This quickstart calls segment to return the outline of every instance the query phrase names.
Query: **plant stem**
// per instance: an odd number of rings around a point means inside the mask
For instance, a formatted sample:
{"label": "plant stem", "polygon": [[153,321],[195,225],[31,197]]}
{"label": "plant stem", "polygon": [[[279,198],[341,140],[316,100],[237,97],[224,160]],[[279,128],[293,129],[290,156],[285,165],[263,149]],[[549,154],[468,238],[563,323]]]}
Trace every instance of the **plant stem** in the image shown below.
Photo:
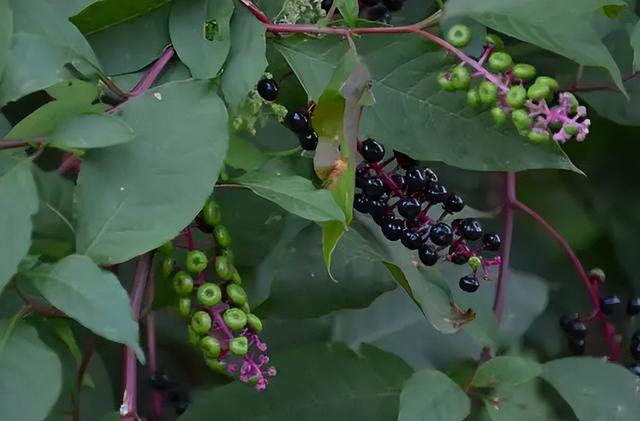
{"label": "plant stem", "polygon": [[77,373],[74,394],[72,397],[72,405],[73,421],[80,421],[80,394],[82,383],[84,379],[85,373],[91,360],[91,359],[95,352],[98,339],[97,335],[91,333],[86,343],[82,354],[82,358]]}
{"label": "plant stem", "polygon": [[512,204],[516,201],[516,174],[513,172],[507,172],[505,186],[505,205],[503,210],[504,218],[504,226],[503,241],[501,253],[501,261],[497,283],[493,309],[496,318],[499,323],[502,319],[504,308],[506,283],[509,275],[510,257],[513,237],[514,215]]}
{"label": "plant stem", "polygon": [[0,150],[13,149],[22,148],[33,145],[40,145],[46,143],[49,138],[41,137],[27,140],[15,139],[17,140],[11,139],[0,139]]}
{"label": "plant stem", "polygon": [[[155,315],[152,311],[146,316],[147,336],[148,371],[148,372],[151,377],[158,371],[157,358]],[[159,391],[154,389],[152,392],[152,410],[154,415],[153,419],[156,421],[161,421],[162,415],[162,393]],[[152,280],[150,278],[149,283],[150,284]]]}
{"label": "plant stem", "polygon": [[271,24],[271,21],[268,16],[257,7],[252,1],[248,0],[240,0],[240,1],[257,19],[261,22],[265,24]]}

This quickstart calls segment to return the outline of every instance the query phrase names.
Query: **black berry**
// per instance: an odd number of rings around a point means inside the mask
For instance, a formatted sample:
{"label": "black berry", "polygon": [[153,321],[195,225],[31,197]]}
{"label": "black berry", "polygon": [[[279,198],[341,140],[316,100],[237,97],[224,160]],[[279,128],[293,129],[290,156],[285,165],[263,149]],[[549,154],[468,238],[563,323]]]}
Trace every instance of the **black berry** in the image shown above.
{"label": "black berry", "polygon": [[568,347],[570,352],[575,355],[583,355],[585,352],[585,340],[572,337],[568,337]]}
{"label": "black berry", "polygon": [[639,377],[640,377],[640,364],[634,364],[628,368],[634,374]]}
{"label": "black berry", "polygon": [[634,343],[640,343],[640,330],[637,330],[632,334],[631,338],[631,342]]}
{"label": "black berry", "polygon": [[619,297],[615,295],[612,295],[604,297],[600,300],[600,308],[603,313],[609,315],[613,314],[615,310],[621,303]]}
{"label": "black berry", "polygon": [[384,0],[384,4],[387,8],[389,11],[394,12],[399,10],[403,7],[404,0]]}
{"label": "black berry", "polygon": [[640,313],[640,297],[632,297],[634,298],[630,298],[627,304],[627,315],[632,316],[634,316]]}
{"label": "black berry", "polygon": [[569,333],[570,328],[571,324],[574,320],[579,319],[579,315],[578,313],[575,313],[571,314],[565,314],[560,317],[560,326],[565,333]]}
{"label": "black berry", "polygon": [[450,261],[458,265],[462,265],[468,262],[470,257],[466,250],[464,246],[460,245],[452,245],[449,250],[449,257]]}
{"label": "black berry", "polygon": [[405,228],[401,236],[401,241],[403,245],[407,248],[411,250],[416,250],[420,248],[423,243],[423,241],[419,234],[415,230],[410,228]]}
{"label": "black berry", "polygon": [[467,240],[474,241],[480,239],[483,233],[482,227],[479,221],[473,218],[469,218],[462,221],[459,227],[460,234]]}
{"label": "black berry", "polygon": [[309,120],[306,114],[300,111],[291,111],[286,114],[284,121],[285,125],[291,130],[296,133],[302,133],[306,132],[310,129],[310,125]]}
{"label": "black berry", "polygon": [[456,213],[462,211],[465,205],[464,201],[458,194],[452,193],[447,197],[443,203],[443,206],[446,211],[452,213]]}
{"label": "black berry", "polygon": [[381,227],[385,225],[393,219],[393,216],[387,212],[387,210],[383,211],[385,212],[380,213],[376,213],[372,215],[373,219],[376,223],[378,225]]}
{"label": "black berry", "polygon": [[425,192],[425,199],[434,204],[441,203],[447,198],[448,194],[447,189],[443,185],[433,182],[426,187]]}
{"label": "black berry", "polygon": [[576,339],[584,339],[586,336],[588,330],[586,324],[579,319],[574,319],[569,321],[567,325],[567,333],[572,337]]}
{"label": "black berry", "polygon": [[425,244],[420,247],[418,254],[420,259],[423,264],[427,266],[431,266],[435,265],[438,259],[438,255],[436,249],[429,245]]}
{"label": "black berry", "polygon": [[150,383],[152,388],[156,390],[163,391],[169,387],[170,383],[169,378],[165,372],[158,370],[150,378]]}
{"label": "black berry", "polygon": [[354,208],[358,211],[362,213],[368,213],[369,209],[369,201],[367,197],[362,194],[359,193],[354,195]]}
{"label": "black berry", "polygon": [[392,16],[388,9],[383,5],[377,5],[372,7],[365,10],[365,17],[370,20],[375,21],[389,25],[391,24]]}
{"label": "black berry", "polygon": [[396,187],[403,190],[405,186],[405,180],[404,176],[401,175],[396,173],[391,176],[391,180],[395,183]]}
{"label": "black berry", "polygon": [[381,179],[377,177],[371,177],[366,181],[364,189],[366,194],[369,198],[376,198],[382,196],[386,191],[385,185]]}
{"label": "black berry", "polygon": [[452,228],[448,225],[444,223],[439,223],[432,226],[429,232],[429,239],[435,244],[439,246],[444,246],[450,244],[453,239],[453,232]]}
{"label": "black berry", "polygon": [[418,168],[412,168],[407,170],[405,176],[405,181],[406,191],[409,195],[420,191],[424,189],[426,185],[426,180],[425,175],[423,170]]}
{"label": "black berry", "polygon": [[637,361],[640,361],[640,342],[636,341],[632,341],[630,345],[630,353],[633,359]]}
{"label": "black berry", "polygon": [[368,210],[369,214],[370,214],[375,218],[376,216],[380,217],[386,214],[388,206],[387,201],[382,198],[377,198],[373,199],[369,199]]}
{"label": "black berry", "polygon": [[421,203],[415,198],[408,197],[401,199],[398,203],[398,211],[401,216],[407,219],[413,220],[413,219],[417,218],[420,213],[421,209]]}
{"label": "black berry", "polygon": [[307,130],[298,134],[299,143],[303,150],[311,151],[317,149],[318,140],[318,136],[316,132],[312,129],[307,129]]}
{"label": "black berry", "polygon": [[257,86],[257,90],[260,96],[264,99],[268,101],[274,101],[277,97],[279,89],[277,82],[273,79],[263,79],[258,82]]}
{"label": "black berry", "polygon": [[377,163],[383,159],[385,154],[385,150],[383,146],[379,143],[372,139],[367,139],[362,143],[362,147],[361,154],[365,161],[372,163]]}
{"label": "black berry", "polygon": [[321,8],[325,11],[329,11],[333,3],[333,0],[322,0],[321,4]]}
{"label": "black berry", "polygon": [[463,276],[459,281],[459,287],[464,291],[470,293],[477,291],[480,285],[479,281],[475,277],[468,275],[467,276]]}
{"label": "black berry", "polygon": [[501,238],[498,234],[492,233],[488,233],[483,235],[483,244],[486,250],[493,251],[497,251],[500,249],[501,245]]}
{"label": "black berry", "polygon": [[402,235],[404,229],[401,221],[396,219],[392,219],[381,227],[383,235],[390,241],[396,241],[400,239]]}

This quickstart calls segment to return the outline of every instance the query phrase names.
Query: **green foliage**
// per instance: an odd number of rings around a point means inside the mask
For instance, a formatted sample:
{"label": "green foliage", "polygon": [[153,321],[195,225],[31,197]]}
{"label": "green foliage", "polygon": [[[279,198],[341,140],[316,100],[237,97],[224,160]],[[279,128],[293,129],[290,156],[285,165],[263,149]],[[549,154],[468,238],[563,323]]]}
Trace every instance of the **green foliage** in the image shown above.
{"label": "green foliage", "polygon": [[472,385],[479,388],[489,387],[493,387],[498,384],[502,386],[509,386],[514,387],[530,381],[542,373],[542,368],[538,363],[518,357],[506,356],[501,356],[492,359],[480,365],[473,378]]}
{"label": "green foliage", "polygon": [[53,133],[51,137],[50,144],[62,148],[73,148],[86,149],[107,147],[128,142],[135,138],[135,134],[132,128],[125,123],[122,119],[113,116],[93,114],[78,115],[64,124],[60,124]]}

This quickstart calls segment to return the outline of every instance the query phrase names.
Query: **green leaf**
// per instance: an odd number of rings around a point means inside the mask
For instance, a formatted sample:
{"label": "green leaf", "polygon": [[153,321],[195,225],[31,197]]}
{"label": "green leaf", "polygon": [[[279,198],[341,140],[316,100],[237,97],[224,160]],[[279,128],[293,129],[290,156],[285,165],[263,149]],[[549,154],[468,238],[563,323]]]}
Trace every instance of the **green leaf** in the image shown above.
{"label": "green leaf", "polygon": [[2,80],[2,76],[7,60],[8,53],[11,46],[11,41],[13,30],[13,13],[9,5],[9,0],[0,0],[0,81]]}
{"label": "green leaf", "polygon": [[633,28],[631,35],[631,45],[634,51],[633,60],[633,67],[634,71],[640,70],[640,22],[638,22]]}
{"label": "green leaf", "polygon": [[70,18],[71,22],[85,35],[89,35],[148,14],[166,4],[171,2],[171,0],[139,0],[132,2],[125,0],[102,0],[93,2]]}
{"label": "green leaf", "polygon": [[595,10],[605,5],[627,5],[623,0],[588,0],[577,2],[570,0],[491,0],[479,2],[472,0],[452,0],[447,2],[445,13],[447,17],[458,16],[470,16],[486,26],[508,35],[533,44],[573,60],[582,65],[602,67],[608,71],[618,88],[624,92],[620,71],[612,56],[602,41],[600,35],[591,25],[591,18]]}
{"label": "green leaf", "polygon": [[0,336],[3,340],[0,344],[0,370],[3,374],[0,378],[0,411],[4,419],[15,421],[26,421],[41,420],[45,418],[57,400],[62,388],[62,369],[60,361],[55,353],[48,348],[40,338],[35,328],[18,320],[9,321],[0,320]]}
{"label": "green leaf", "polygon": [[358,19],[359,9],[359,4],[358,0],[338,0],[336,6],[342,16],[349,27],[355,27]]}
{"label": "green leaf", "polygon": [[404,381],[410,374],[410,369],[398,358],[370,347],[363,348],[361,357],[341,344],[323,345],[310,345],[274,355],[273,361],[278,370],[277,376],[271,379],[266,393],[257,393],[245,385],[237,383],[211,389],[196,396],[181,420],[186,421],[207,419],[214,410],[217,417],[230,421],[270,421],[297,420],[314,421],[360,419],[370,421],[396,421],[400,390]]}
{"label": "green leaf", "polygon": [[17,270],[19,262],[27,254],[31,241],[31,233],[32,227],[31,216],[38,211],[38,202],[36,186],[31,171],[31,159],[19,159],[4,152],[0,154],[0,216],[0,229],[3,239],[0,243],[0,292]]}
{"label": "green leaf", "polygon": [[61,310],[84,326],[101,336],[113,341],[124,344],[135,350],[140,360],[144,363],[144,354],[138,342],[138,325],[133,319],[128,295],[116,277],[110,272],[102,270],[87,256],[77,255],[70,255],[53,265],[43,264],[30,271],[20,274],[32,282],[38,290],[52,305]]}
{"label": "green leaf", "polygon": [[638,396],[639,379],[622,366],[613,363],[609,363],[597,358],[573,357],[550,361],[544,365],[543,378],[553,386],[572,408],[579,421],[635,421],[640,411],[640,400]]}
{"label": "green leaf", "polygon": [[469,398],[459,386],[443,373],[435,370],[422,370],[413,374],[403,387],[400,402],[400,410],[397,421],[457,421],[465,419],[470,414],[471,406]]}
{"label": "green leaf", "polygon": [[[55,5],[55,7],[59,9],[64,16],[71,17],[79,13],[84,9],[93,3],[98,3],[94,0],[46,0],[51,4]],[[100,3],[107,1],[105,0],[101,0]]]}
{"label": "green leaf", "polygon": [[488,416],[491,421],[545,421],[556,420],[552,417],[553,409],[549,401],[539,390],[539,381],[533,381],[514,388],[510,386],[500,386],[496,388],[488,399],[485,399],[485,410]]}
{"label": "green leaf", "polygon": [[10,131],[12,126],[10,122],[8,121],[4,115],[0,113],[0,138],[5,138],[6,134]]}
{"label": "green leaf", "polygon": [[176,0],[172,8],[169,24],[171,40],[176,51],[182,62],[188,66],[194,78],[201,79],[208,79],[213,78],[217,75],[225,61],[230,49],[230,23],[234,8],[233,0]]}
{"label": "green leaf", "polygon": [[124,121],[116,116],[92,114],[83,114],[75,117],[57,127],[50,138],[50,145],[65,148],[78,148],[83,149],[107,147],[128,142],[135,138],[135,134],[132,128]]}
{"label": "green leaf", "polygon": [[236,109],[249,92],[256,84],[261,77],[267,65],[266,54],[266,39],[264,25],[257,20],[245,7],[237,7],[231,21],[231,45],[229,55],[225,65],[225,71],[222,76],[222,89],[226,101],[232,109]]}
{"label": "green leaf", "polygon": [[[155,248],[174,236],[193,220],[210,194],[224,160],[228,145],[228,128],[226,108],[206,81],[189,81],[170,83],[151,90],[128,102],[120,115],[136,132],[136,139],[126,144],[109,148],[90,150],[85,154],[77,184],[75,210],[77,225],[77,251],[92,257],[98,264],[113,264],[122,262]],[[194,109],[185,104],[199,104]]]}
{"label": "green leaf", "polygon": [[542,366],[536,362],[521,357],[511,356],[498,356],[480,365],[477,370],[473,378],[472,385],[479,388],[492,387],[499,385],[505,385],[513,387],[528,382],[537,377],[542,373]]}
{"label": "green leaf", "polygon": [[229,148],[225,162],[229,166],[246,171],[254,171],[259,169],[265,165],[269,160],[269,156],[256,146],[254,142],[241,137],[233,137],[229,143]]}

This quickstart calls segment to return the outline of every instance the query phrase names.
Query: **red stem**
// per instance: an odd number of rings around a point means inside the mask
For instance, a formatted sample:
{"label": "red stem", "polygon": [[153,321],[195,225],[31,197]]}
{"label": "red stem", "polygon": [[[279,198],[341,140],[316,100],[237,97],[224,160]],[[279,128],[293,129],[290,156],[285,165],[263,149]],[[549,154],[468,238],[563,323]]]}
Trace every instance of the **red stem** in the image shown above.
{"label": "red stem", "polygon": [[[157,358],[155,320],[155,314],[151,312],[146,316],[147,334],[148,371],[150,376],[153,376],[158,371]],[[152,392],[152,409],[155,421],[161,421],[162,415],[162,393],[159,391],[154,389]],[[152,280],[150,279],[148,283],[150,285]]]}
{"label": "red stem", "polygon": [[76,377],[75,394],[73,398],[73,421],[80,421],[80,392],[85,373],[91,360],[91,359],[95,352],[98,339],[98,335],[91,334],[85,345],[81,360]]}
{"label": "red stem", "polygon": [[252,1],[248,0],[240,0],[240,1],[257,19],[261,22],[265,24],[271,24],[271,21],[268,16],[257,7]]}
{"label": "red stem", "polygon": [[514,216],[513,209],[511,205],[517,201],[516,194],[516,174],[513,172],[506,172],[505,195],[504,220],[504,226],[503,241],[501,255],[501,263],[499,271],[494,302],[494,313],[498,323],[502,320],[505,298],[505,289],[509,271],[511,249],[513,236]]}

